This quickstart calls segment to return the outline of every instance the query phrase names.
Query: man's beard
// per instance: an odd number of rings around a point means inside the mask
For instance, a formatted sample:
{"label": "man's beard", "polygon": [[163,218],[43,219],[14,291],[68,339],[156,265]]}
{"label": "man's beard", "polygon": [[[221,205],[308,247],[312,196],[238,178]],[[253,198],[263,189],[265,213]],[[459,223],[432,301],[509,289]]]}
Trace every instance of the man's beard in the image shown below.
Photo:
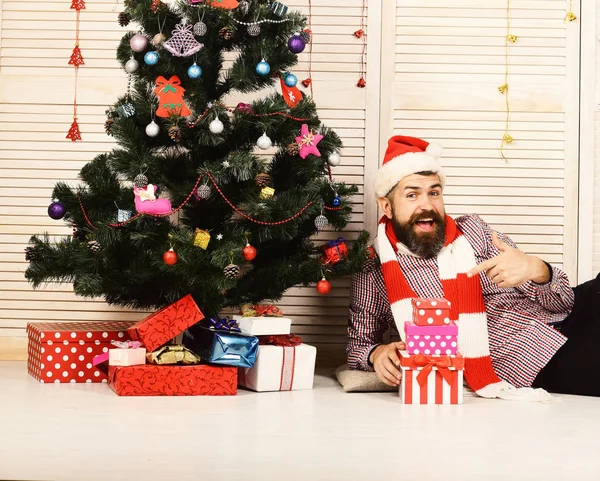
{"label": "man's beard", "polygon": [[[425,258],[431,258],[436,256],[444,246],[445,238],[445,217],[440,216],[438,213],[433,211],[424,211],[417,214],[413,214],[409,220],[404,223],[400,223],[397,219],[394,212],[392,210],[392,226],[397,239],[416,255]],[[423,219],[433,219],[434,223],[434,229],[430,232],[416,232],[415,227],[417,222]]]}

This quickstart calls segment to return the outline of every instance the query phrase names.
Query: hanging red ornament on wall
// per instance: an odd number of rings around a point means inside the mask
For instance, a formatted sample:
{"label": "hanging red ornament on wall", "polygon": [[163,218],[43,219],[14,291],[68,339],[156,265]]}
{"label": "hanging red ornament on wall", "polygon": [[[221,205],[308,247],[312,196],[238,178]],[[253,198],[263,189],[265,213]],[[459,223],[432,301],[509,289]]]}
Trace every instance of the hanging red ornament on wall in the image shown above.
{"label": "hanging red ornament on wall", "polygon": [[243,256],[246,261],[251,261],[256,258],[257,252],[255,248],[248,243],[245,246],[242,251]]}
{"label": "hanging red ornament on wall", "polygon": [[173,249],[174,248],[171,248],[163,254],[163,260],[165,264],[169,265],[173,265],[177,263],[178,259],[177,255]]}
{"label": "hanging red ornament on wall", "polygon": [[84,62],[79,45],[79,33],[80,11],[86,8],[84,0],[72,0],[70,9],[76,10],[76,22],[75,45],[68,64],[73,65],[75,69],[75,81],[74,108],[73,121],[66,137],[68,139],[74,141],[81,140],[80,129],[77,120],[77,82],[79,66],[84,64]]}
{"label": "hanging red ornament on wall", "polygon": [[326,280],[325,276],[323,276],[323,277],[317,284],[316,288],[319,294],[324,295],[328,294],[331,290],[331,286],[330,282]]}

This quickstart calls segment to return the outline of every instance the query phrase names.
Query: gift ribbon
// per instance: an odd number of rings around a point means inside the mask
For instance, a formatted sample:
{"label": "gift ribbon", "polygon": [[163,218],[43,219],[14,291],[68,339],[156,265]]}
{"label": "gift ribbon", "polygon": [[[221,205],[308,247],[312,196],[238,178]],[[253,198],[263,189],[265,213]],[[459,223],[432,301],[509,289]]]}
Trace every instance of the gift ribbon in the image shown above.
{"label": "gift ribbon", "polygon": [[253,306],[253,308],[256,312],[256,316],[252,317],[279,317],[282,315],[282,311],[277,307],[273,305],[267,304],[269,305],[259,305],[261,304]]}
{"label": "gift ribbon", "polygon": [[273,335],[259,336],[259,345],[271,345],[285,347],[294,347],[299,345],[303,342],[300,336],[290,334],[288,335]]}
{"label": "gift ribbon", "polygon": [[119,348],[128,349],[136,349],[142,347],[142,343],[139,341],[120,341],[114,340],[110,342],[112,343],[111,344]]}
{"label": "gift ribbon", "polygon": [[181,85],[181,80],[176,76],[172,76],[168,81],[164,76],[159,76],[156,80],[156,84],[158,92],[162,88],[164,93],[168,93],[170,91],[176,94],[177,90],[176,86],[177,87]]}
{"label": "gift ribbon", "polygon": [[241,332],[238,326],[236,321],[225,317],[220,319],[210,318],[209,321],[210,324],[209,329],[232,331],[230,332]]}
{"label": "gift ribbon", "polygon": [[407,365],[410,369],[423,368],[417,376],[417,381],[420,386],[423,387],[427,384],[428,377],[434,367],[436,367],[443,379],[450,385],[452,384],[453,376],[449,369],[451,367],[455,367],[455,365],[452,358],[448,356],[440,357],[432,357],[421,354],[416,355],[411,357]]}

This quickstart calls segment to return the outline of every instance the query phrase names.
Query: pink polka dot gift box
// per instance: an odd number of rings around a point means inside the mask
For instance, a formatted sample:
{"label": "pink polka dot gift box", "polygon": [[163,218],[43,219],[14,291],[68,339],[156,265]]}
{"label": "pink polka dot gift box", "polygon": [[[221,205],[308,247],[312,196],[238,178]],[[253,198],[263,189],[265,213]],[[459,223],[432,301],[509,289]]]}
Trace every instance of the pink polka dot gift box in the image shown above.
{"label": "pink polka dot gift box", "polygon": [[406,322],[404,325],[406,349],[409,355],[417,354],[434,355],[457,355],[458,326],[453,322],[443,326],[423,326],[417,325],[412,322]]}
{"label": "pink polka dot gift box", "polygon": [[106,376],[93,367],[93,358],[97,355],[107,352],[112,346],[110,341],[119,341],[130,340],[130,336],[126,331],[135,323],[127,321],[113,321],[109,322],[65,322],[29,323],[27,327],[28,341],[28,373],[42,383],[79,383],[106,382]]}
{"label": "pink polka dot gift box", "polygon": [[450,324],[451,320],[450,312],[451,304],[448,300],[441,298],[412,298],[411,302],[413,310],[413,323],[420,326],[442,326]]}

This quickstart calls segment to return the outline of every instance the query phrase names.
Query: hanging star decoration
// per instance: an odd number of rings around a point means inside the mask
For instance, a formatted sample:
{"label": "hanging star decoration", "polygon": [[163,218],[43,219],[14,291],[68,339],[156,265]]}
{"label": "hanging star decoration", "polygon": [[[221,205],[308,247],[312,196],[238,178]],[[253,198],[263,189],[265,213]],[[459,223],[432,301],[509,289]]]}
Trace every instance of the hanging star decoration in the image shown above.
{"label": "hanging star decoration", "polygon": [[223,234],[219,233],[216,235],[216,239],[218,240],[222,240],[223,238]]}
{"label": "hanging star decoration", "polygon": [[222,162],[223,167],[226,168],[230,167],[230,163],[226,160]]}
{"label": "hanging star decoration", "polygon": [[324,135],[316,134],[309,130],[307,125],[303,123],[301,130],[301,135],[295,138],[300,147],[299,152],[300,157],[304,159],[310,154],[317,156],[321,155],[317,147],[318,143],[322,140],[323,136]]}

